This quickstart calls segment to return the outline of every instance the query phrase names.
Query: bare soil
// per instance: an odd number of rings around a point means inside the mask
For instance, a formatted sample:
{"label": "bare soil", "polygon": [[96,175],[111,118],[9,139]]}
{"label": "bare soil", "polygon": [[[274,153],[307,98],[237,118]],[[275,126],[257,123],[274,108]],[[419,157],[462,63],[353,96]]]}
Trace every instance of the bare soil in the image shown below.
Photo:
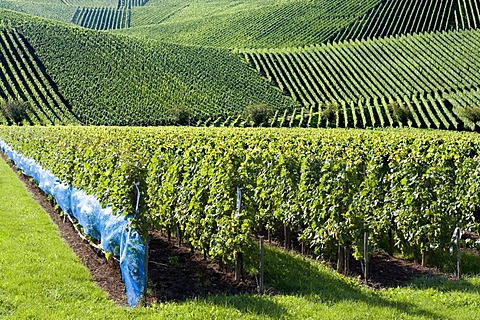
{"label": "bare soil", "polygon": [[[451,278],[451,275],[447,275],[436,268],[424,267],[420,264],[393,257],[385,253],[375,252],[370,259],[369,276],[368,281],[360,280],[365,284],[375,289],[381,289],[405,286],[411,284],[413,280],[420,277],[441,276]],[[352,275],[363,278],[363,267],[361,261],[353,261],[351,264],[351,271]]]}

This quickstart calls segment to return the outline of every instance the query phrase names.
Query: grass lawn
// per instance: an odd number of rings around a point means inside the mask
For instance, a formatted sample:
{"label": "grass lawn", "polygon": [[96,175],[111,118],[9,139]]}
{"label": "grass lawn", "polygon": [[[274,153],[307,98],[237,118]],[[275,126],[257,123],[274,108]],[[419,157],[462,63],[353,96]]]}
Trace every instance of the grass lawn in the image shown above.
{"label": "grass lawn", "polygon": [[144,308],[130,309],[116,306],[101,289],[96,286],[87,270],[67,245],[62,240],[56,227],[47,214],[32,198],[24,186],[0,157],[0,319],[123,319],[127,318],[178,319],[236,319],[240,318],[255,319],[309,319],[480,319],[480,276],[470,277],[460,282],[453,282],[438,278],[420,280],[410,287],[376,291],[361,286],[353,280],[341,276],[321,265],[299,256],[268,248],[266,254],[266,278],[271,286],[286,294],[275,296],[241,295],[237,296],[218,296],[178,303],[166,303]]}

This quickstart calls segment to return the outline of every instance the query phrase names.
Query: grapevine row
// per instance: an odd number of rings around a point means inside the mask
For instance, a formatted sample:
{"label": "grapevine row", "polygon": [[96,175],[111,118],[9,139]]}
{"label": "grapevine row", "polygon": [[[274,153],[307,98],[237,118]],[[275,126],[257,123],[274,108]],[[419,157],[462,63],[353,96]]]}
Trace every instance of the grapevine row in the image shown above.
{"label": "grapevine row", "polygon": [[[173,233],[196,249],[214,257],[231,260],[240,252],[247,253],[251,236],[283,229],[295,234],[305,247],[319,255],[332,256],[340,249],[352,249],[359,257],[365,231],[369,234],[369,244],[393,252],[392,244],[397,243],[396,249],[405,254],[429,253],[448,250],[452,233],[456,226],[473,231],[479,227],[474,213],[480,204],[480,138],[475,134],[407,130],[383,131],[349,130],[317,130],[164,128],[55,127],[41,128],[0,127],[0,138],[19,152],[34,159],[63,180],[96,195],[104,205],[110,204],[126,214],[135,212],[134,184],[139,181],[141,190],[140,212],[134,221],[145,236],[152,229]],[[243,187],[242,211],[238,212],[235,206],[237,187]]]}
{"label": "grapevine row", "polygon": [[130,27],[131,14],[131,10],[123,8],[118,9],[105,7],[106,8],[78,8],[73,17],[71,22],[84,27],[98,30],[119,29]]}
{"label": "grapevine row", "polygon": [[[477,88],[480,84],[480,75],[474,71],[480,69],[480,58],[477,53],[477,49],[480,44],[480,32],[475,30],[396,37],[375,40],[351,41],[344,43],[318,45],[304,48],[277,50],[250,50],[242,52],[246,61],[273,84],[278,86],[283,93],[289,95],[306,108],[326,118],[338,111],[340,119],[339,126],[356,127],[383,126],[407,126],[446,129],[457,129],[465,127],[464,122],[469,120],[462,116],[459,108],[453,108],[452,98],[446,99],[447,95],[457,94]],[[475,126],[467,125],[471,129],[476,130]],[[460,102],[462,108],[469,106]]]}
{"label": "grapevine row", "polygon": [[[1,69],[0,82],[3,88],[0,92],[0,123],[9,124],[16,123],[16,117],[23,116],[16,113],[22,113],[26,122],[30,124],[64,124],[77,122],[67,103],[51,81],[39,59],[35,55],[26,41],[18,31],[14,29],[4,29],[0,31],[0,71]],[[7,104],[12,104],[19,103],[24,106],[22,110],[13,110]]]}
{"label": "grapevine row", "polygon": [[444,31],[453,30],[475,29],[480,27],[480,10],[479,12],[480,4],[479,0],[415,0],[411,1],[401,0],[387,0],[378,5],[365,15],[331,38],[335,42],[359,39],[369,39],[387,37],[393,35]]}

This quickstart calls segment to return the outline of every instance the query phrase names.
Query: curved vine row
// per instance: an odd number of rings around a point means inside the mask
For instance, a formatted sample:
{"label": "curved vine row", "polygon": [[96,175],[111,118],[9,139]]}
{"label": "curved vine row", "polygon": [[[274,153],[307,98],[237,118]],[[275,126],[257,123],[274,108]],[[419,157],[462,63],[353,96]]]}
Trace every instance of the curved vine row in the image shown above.
{"label": "curved vine row", "polygon": [[72,124],[78,122],[69,107],[67,103],[45,71],[44,67],[27,42],[16,29],[0,28],[0,83],[2,87],[0,91],[0,124],[20,124],[19,122],[26,124],[39,124],[43,125],[56,124]]}

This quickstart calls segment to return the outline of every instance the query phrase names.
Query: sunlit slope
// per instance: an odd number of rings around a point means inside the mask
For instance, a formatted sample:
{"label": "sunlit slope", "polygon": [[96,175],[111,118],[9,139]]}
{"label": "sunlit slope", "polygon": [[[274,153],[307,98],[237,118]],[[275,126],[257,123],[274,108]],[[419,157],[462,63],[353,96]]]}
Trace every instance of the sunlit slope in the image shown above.
{"label": "sunlit slope", "polygon": [[225,118],[240,114],[248,105],[262,104],[279,109],[290,107],[292,103],[240,61],[237,57],[224,50],[182,46],[135,40],[128,38],[50,22],[2,10],[0,14],[29,42],[36,54],[43,63],[47,72],[58,87],[63,96],[71,106],[72,110],[82,123],[89,124],[126,125],[154,125],[169,124],[179,120],[177,110],[181,111],[181,120],[193,124],[200,120],[211,118]]}
{"label": "sunlit slope", "polygon": [[478,49],[480,45],[480,30],[467,30],[465,31],[396,37],[375,40],[353,41],[343,43],[314,46],[303,48],[280,50],[250,50],[243,53],[246,60],[285,94],[291,96],[305,107],[308,113],[319,112],[325,116],[337,114],[337,119],[318,126],[364,127],[407,126],[444,129],[457,129],[468,128],[477,131],[480,118],[477,110],[480,103],[478,91],[480,87],[480,57]]}
{"label": "sunlit slope", "polygon": [[348,0],[343,1],[333,0],[320,1],[304,0],[249,0],[241,2],[235,2],[224,0],[205,1],[151,0],[144,7],[133,7],[131,28],[120,31],[127,34],[140,37],[153,38],[175,43],[232,48],[245,47],[277,47],[294,46],[324,42],[356,20],[378,4],[380,0],[368,0],[364,1]]}
{"label": "sunlit slope", "polygon": [[385,0],[373,9],[339,33],[332,40],[337,42],[346,40],[355,39],[381,38],[396,35],[455,30],[476,29],[480,27],[480,0]]}

